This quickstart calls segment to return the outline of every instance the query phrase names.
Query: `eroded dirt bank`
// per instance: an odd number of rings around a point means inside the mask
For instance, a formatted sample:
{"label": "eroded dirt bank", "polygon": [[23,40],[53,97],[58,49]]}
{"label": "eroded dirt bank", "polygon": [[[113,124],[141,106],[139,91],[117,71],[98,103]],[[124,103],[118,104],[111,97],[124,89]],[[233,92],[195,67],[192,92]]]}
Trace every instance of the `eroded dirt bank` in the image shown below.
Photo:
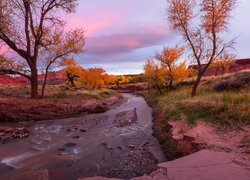
{"label": "eroded dirt bank", "polygon": [[82,117],[42,122],[35,122],[29,127],[30,133],[28,138],[21,140],[16,140],[0,146],[1,177],[9,179],[19,179],[21,174],[22,177],[38,177],[54,179],[74,179],[95,176],[100,176],[122,178],[126,179],[141,176],[145,174],[149,174],[156,169],[156,164],[165,161],[165,158],[161,151],[158,141],[152,136],[152,109],[148,106],[143,98],[127,94],[123,96],[128,99],[127,102],[115,108],[100,114],[96,114],[86,115]]}
{"label": "eroded dirt bank", "polygon": [[[219,180],[223,179],[230,180],[248,180],[250,175],[250,158],[249,153],[250,127],[246,126],[240,130],[239,129],[230,131],[218,131],[218,129],[212,125],[203,122],[199,122],[195,125],[190,125],[185,122],[187,121],[177,121],[169,123],[170,128],[169,133],[173,141],[177,142],[176,151],[184,149],[178,149],[178,144],[181,148],[182,145],[189,146],[184,151],[178,153],[188,153],[187,150],[193,150],[194,153],[189,152],[189,155],[170,161],[158,164],[158,169],[149,175],[145,175],[141,177],[135,178],[132,180]],[[86,178],[81,180],[109,180],[103,177],[96,177],[94,178]]]}
{"label": "eroded dirt bank", "polygon": [[159,164],[158,167],[167,171],[165,178],[168,179],[185,180],[192,179],[199,180],[236,179],[245,180],[249,179],[250,173],[250,127],[248,124],[240,129],[220,130],[215,126],[211,124],[199,121],[194,125],[189,125],[186,121],[182,120],[183,121],[169,122],[171,128],[170,133],[173,140],[177,142],[180,146],[184,144],[194,151],[198,151],[191,154],[175,160]]}
{"label": "eroded dirt bank", "polygon": [[29,97],[21,96],[13,96],[13,94],[0,94],[0,122],[12,122],[10,123],[17,122],[24,124],[33,121],[54,120],[59,119],[82,116],[87,114],[96,113],[102,113],[106,111],[115,107],[119,106],[123,101],[122,97],[115,93],[111,94],[106,94],[104,91],[99,97],[88,94],[80,94],[71,95],[64,97],[53,97],[42,99],[30,99]]}

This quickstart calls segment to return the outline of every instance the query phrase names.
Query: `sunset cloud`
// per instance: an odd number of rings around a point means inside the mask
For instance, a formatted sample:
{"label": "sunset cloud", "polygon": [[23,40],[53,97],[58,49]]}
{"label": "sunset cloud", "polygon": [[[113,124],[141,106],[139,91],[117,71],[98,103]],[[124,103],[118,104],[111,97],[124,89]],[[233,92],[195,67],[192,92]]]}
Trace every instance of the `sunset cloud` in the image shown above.
{"label": "sunset cloud", "polygon": [[144,27],[143,29],[139,28],[133,32],[123,32],[106,35],[102,35],[93,37],[89,37],[87,42],[86,45],[87,53],[93,55],[113,55],[133,52],[135,49],[150,47],[155,45],[160,44],[168,39],[171,35],[167,33],[167,32],[163,30],[159,31],[152,29],[154,28],[148,29]]}
{"label": "sunset cloud", "polygon": [[[66,29],[69,30],[77,28],[84,28],[86,38],[85,53],[76,57],[77,62],[82,65],[87,67],[94,66],[105,66],[109,70],[117,73],[116,68],[120,67],[119,72],[137,72],[142,71],[143,65],[147,58],[152,58],[155,52],[159,51],[165,46],[172,46],[183,43],[180,39],[178,33],[171,31],[170,27],[167,20],[167,16],[166,12],[167,4],[167,0],[82,0],[78,0],[79,4],[75,13],[62,15],[66,22]],[[229,28],[230,30],[230,34],[226,34],[225,41],[228,41],[236,37],[235,52],[238,58],[249,58],[250,56],[248,45],[250,41],[250,22],[247,18],[249,13],[250,1],[248,0],[241,0],[235,10],[233,11],[232,18]],[[0,48],[0,53],[7,52],[6,48]]]}
{"label": "sunset cloud", "polygon": [[86,34],[86,36],[90,37],[91,36],[94,34],[97,34],[101,32],[105,31],[111,27],[113,25],[119,22],[119,20],[120,22],[122,17],[118,13],[112,12],[102,11],[104,12],[94,12],[94,14],[87,16],[75,16],[68,19],[67,20],[69,29],[76,28],[82,28],[85,30]]}

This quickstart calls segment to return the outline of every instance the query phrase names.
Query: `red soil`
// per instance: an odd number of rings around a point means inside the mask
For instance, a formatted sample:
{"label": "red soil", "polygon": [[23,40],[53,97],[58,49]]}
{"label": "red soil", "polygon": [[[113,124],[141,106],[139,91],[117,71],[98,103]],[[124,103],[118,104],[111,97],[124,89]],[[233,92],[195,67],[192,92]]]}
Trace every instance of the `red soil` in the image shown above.
{"label": "red soil", "polygon": [[[5,85],[25,85],[29,84],[29,80],[21,76],[16,76],[4,75],[0,75],[0,84]],[[48,81],[59,80],[65,80],[65,76],[64,78],[62,71],[58,71],[54,72],[50,72],[48,75],[48,77],[47,81],[50,82]],[[38,81],[42,82],[44,79],[44,74],[39,74],[38,77]]]}

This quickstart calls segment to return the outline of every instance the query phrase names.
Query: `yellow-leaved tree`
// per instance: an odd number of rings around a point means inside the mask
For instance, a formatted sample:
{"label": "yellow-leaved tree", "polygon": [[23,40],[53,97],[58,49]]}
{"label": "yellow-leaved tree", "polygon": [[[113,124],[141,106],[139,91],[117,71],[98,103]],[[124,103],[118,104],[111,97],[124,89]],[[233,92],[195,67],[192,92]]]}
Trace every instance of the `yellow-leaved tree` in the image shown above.
{"label": "yellow-leaved tree", "polygon": [[156,88],[159,92],[161,95],[162,93],[161,87],[166,83],[166,75],[167,71],[165,67],[158,64],[154,61],[152,59],[148,59],[144,65],[144,76],[146,81],[148,82],[149,86]]}
{"label": "yellow-leaved tree", "polygon": [[103,77],[105,84],[106,85],[114,85],[116,80],[116,77],[114,75],[104,74]]}
{"label": "yellow-leaved tree", "polygon": [[30,81],[31,89],[31,98],[39,98],[38,85],[38,66],[39,62],[42,58],[41,52],[47,48],[44,45],[44,41],[46,38],[46,32],[56,30],[63,31],[65,23],[64,22],[64,18],[58,14],[67,13],[73,13],[76,9],[78,3],[77,0],[0,0],[0,43],[2,43],[6,46],[11,50],[12,54],[14,53],[19,56],[19,57],[14,60],[18,59],[23,63],[20,64],[25,64],[25,71],[22,69],[20,72],[19,69],[12,69],[0,68],[1,74],[14,74],[22,76],[26,78]]}
{"label": "yellow-leaved tree", "polygon": [[174,80],[177,81],[181,81],[182,83],[183,79],[184,79],[188,77],[189,75],[189,71],[186,64],[186,61],[183,62],[173,68],[172,75]]}
{"label": "yellow-leaved tree", "polygon": [[81,66],[77,64],[75,60],[72,58],[64,58],[60,63],[60,65],[66,67],[63,70],[63,75],[68,79],[67,83],[71,85],[73,88],[75,85],[76,78],[77,79],[83,74],[85,70]]}
{"label": "yellow-leaved tree", "polygon": [[84,51],[85,39],[84,35],[84,31],[80,29],[75,29],[77,30],[70,31],[66,33],[63,31],[58,30],[51,32],[46,33],[46,38],[44,38],[43,46],[45,47],[43,51],[42,50],[45,68],[44,81],[42,87],[42,91],[41,93],[43,98],[45,91],[46,84],[47,82],[47,78],[50,68],[52,68],[52,65],[57,65],[60,59],[67,58],[69,59],[69,56],[71,56],[85,52]]}
{"label": "yellow-leaved tree", "polygon": [[118,75],[120,76],[116,76],[115,83],[117,86],[124,84],[125,84],[129,83],[130,79],[130,78],[123,75]]}
{"label": "yellow-leaved tree", "polygon": [[167,74],[166,80],[167,78],[169,83],[168,86],[170,90],[171,90],[173,86],[173,82],[176,78],[177,77],[173,77],[177,75],[177,71],[175,70],[177,65],[176,64],[177,62],[184,52],[184,47],[174,46],[176,47],[164,47],[161,53],[159,53],[159,52],[155,54],[155,58],[160,61],[162,65],[166,67],[167,71],[166,76]]}
{"label": "yellow-leaved tree", "polygon": [[181,34],[182,39],[185,43],[189,49],[193,58],[196,62],[198,67],[198,75],[193,86],[192,92],[191,96],[195,96],[202,77],[206,72],[209,67],[225,50],[233,46],[233,41],[225,42],[225,32],[227,31],[230,18],[230,14],[235,7],[237,0],[167,0],[168,4],[167,12],[168,14],[168,19],[172,29]]}
{"label": "yellow-leaved tree", "polygon": [[104,69],[102,68],[90,68],[86,70],[81,74],[79,81],[89,89],[99,89],[104,87],[105,83],[105,78],[107,75]]}

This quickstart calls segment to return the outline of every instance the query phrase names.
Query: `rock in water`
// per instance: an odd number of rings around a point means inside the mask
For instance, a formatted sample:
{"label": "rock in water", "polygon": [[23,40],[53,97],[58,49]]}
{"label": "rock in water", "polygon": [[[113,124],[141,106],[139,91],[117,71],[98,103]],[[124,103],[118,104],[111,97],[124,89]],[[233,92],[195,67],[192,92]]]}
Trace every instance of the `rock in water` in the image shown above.
{"label": "rock in water", "polygon": [[74,147],[78,144],[72,143],[66,143],[65,146],[68,147]]}
{"label": "rock in water", "polygon": [[134,123],[137,121],[136,108],[133,109],[119,113],[117,114],[115,120],[114,118],[113,124],[117,127],[122,127],[133,124]]}

